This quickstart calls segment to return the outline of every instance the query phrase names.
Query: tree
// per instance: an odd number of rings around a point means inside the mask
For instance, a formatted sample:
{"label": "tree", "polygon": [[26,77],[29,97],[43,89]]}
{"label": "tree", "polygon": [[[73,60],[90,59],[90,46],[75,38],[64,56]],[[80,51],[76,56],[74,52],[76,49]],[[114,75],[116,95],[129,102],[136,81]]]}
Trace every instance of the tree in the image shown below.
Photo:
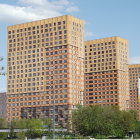
{"label": "tree", "polygon": [[7,125],[5,119],[1,118],[0,119],[0,129],[6,128]]}
{"label": "tree", "polygon": [[[10,137],[14,137],[16,136],[20,138],[25,138],[26,135],[28,138],[37,138],[42,136],[43,132],[43,129],[42,122],[43,124],[42,120],[36,119],[21,119],[19,120],[15,120],[11,121],[10,125],[9,129],[10,127]],[[20,132],[18,132],[15,136],[14,129],[16,129],[17,128],[20,129],[24,130]]]}
{"label": "tree", "polygon": [[95,137],[100,136],[111,136],[124,137],[127,133],[129,131],[133,131],[135,130],[135,126],[136,118],[134,114],[130,111],[126,112],[127,111],[120,111],[118,107],[114,106],[101,106],[97,105],[99,106],[78,106],[78,108],[72,112],[72,123],[74,130],[81,134],[85,136],[87,136],[91,135]]}
{"label": "tree", "polygon": [[[5,70],[3,66],[0,66],[0,75],[4,75],[5,77],[5,73],[6,74],[4,70]],[[0,62],[2,62],[4,60],[3,57],[0,57]]]}
{"label": "tree", "polygon": [[43,126],[48,128],[50,130],[52,126],[52,120],[49,118],[45,119],[42,119],[43,125]]}
{"label": "tree", "polygon": [[[44,126],[48,126],[49,131],[51,127],[52,123],[51,119],[41,119],[43,120],[39,119],[21,119],[19,120],[12,120],[9,126],[10,132],[10,137],[15,137],[14,129],[22,129],[23,131],[16,133],[16,136],[20,138],[25,138],[25,136],[29,138],[37,138],[41,137],[44,132],[45,134],[44,130]],[[47,134],[51,135],[51,134],[50,130],[49,132]]]}
{"label": "tree", "polygon": [[34,138],[41,137],[41,136],[43,132],[42,128],[43,130],[42,121],[38,119],[21,119],[17,121],[16,124],[16,128],[26,129],[27,131],[19,133],[18,136],[22,137],[27,136],[29,138]]}
{"label": "tree", "polygon": [[140,120],[138,123],[137,121],[136,128],[136,132],[140,137]]}
{"label": "tree", "polygon": [[26,132],[26,136],[30,138],[34,138],[41,137],[42,133],[42,129],[43,129],[42,125],[42,121],[37,119],[28,119],[26,124],[26,128],[29,130]]}
{"label": "tree", "polygon": [[52,126],[52,120],[49,118],[45,119],[42,119],[43,123],[43,127],[48,129],[48,131],[45,131],[44,134],[45,134],[49,137],[51,137],[53,134],[51,130]]}
{"label": "tree", "polygon": [[[7,125],[5,119],[1,118],[0,119],[0,129],[2,129],[6,128]],[[3,134],[1,131],[0,136],[0,140],[2,140],[6,138],[7,136],[7,134],[3,132]]]}
{"label": "tree", "polygon": [[14,131],[14,130],[16,127],[16,120],[13,120],[10,122],[10,126],[9,130],[10,128],[10,133],[9,134],[10,138],[15,138],[15,134],[16,135]]}

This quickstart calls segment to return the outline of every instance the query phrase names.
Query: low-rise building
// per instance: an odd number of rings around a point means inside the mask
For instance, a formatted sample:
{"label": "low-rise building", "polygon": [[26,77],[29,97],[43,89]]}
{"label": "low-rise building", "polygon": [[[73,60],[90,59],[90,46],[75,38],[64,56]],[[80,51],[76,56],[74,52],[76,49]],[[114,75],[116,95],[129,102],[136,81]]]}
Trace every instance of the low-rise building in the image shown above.
{"label": "low-rise building", "polygon": [[2,118],[6,117],[6,92],[2,92],[1,94],[0,92],[0,118]]}

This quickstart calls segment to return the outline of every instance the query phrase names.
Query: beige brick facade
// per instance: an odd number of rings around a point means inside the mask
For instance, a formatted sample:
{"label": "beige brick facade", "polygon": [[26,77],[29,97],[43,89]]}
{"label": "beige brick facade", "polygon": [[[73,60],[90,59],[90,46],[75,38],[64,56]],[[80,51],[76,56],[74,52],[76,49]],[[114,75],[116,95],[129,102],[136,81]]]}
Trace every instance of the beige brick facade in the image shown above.
{"label": "beige brick facade", "polygon": [[7,116],[9,121],[13,119],[25,118],[29,118],[33,117],[37,118],[48,117],[52,117],[52,110],[53,102],[55,99],[56,117],[56,121],[62,123],[66,125],[67,120],[71,109],[75,108],[75,105],[81,103],[81,93],[84,89],[84,65],[83,61],[84,55],[84,47],[83,42],[84,34],[83,32],[84,28],[83,21],[72,16],[67,15],[63,16],[26,23],[9,26],[7,34],[8,41],[7,58],[7,97],[8,95],[7,104],[8,102],[7,111]]}
{"label": "beige brick facade", "polygon": [[129,79],[130,83],[130,109],[135,110],[136,110],[139,116],[139,120],[140,118],[140,101],[139,103],[140,95],[140,89],[139,84],[140,86],[140,79],[139,81],[140,77],[140,64],[131,64],[133,65],[129,65],[129,77],[130,81]]}
{"label": "beige brick facade", "polygon": [[88,105],[92,104],[111,105],[117,105],[122,109],[128,109],[129,105],[129,94],[128,63],[128,41],[119,37],[108,37],[110,38],[96,39],[98,40],[85,41],[85,87],[84,100],[84,104]]}

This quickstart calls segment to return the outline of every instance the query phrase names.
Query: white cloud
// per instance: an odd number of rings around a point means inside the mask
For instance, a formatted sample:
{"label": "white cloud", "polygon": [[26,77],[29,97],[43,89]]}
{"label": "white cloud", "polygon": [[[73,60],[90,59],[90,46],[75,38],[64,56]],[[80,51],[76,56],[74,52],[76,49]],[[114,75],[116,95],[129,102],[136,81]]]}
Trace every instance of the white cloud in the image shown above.
{"label": "white cloud", "polygon": [[0,5],[0,22],[3,23],[18,23],[28,21],[38,20],[40,19],[52,17],[59,16],[64,14],[68,14],[72,12],[79,11],[78,7],[75,6],[74,3],[70,2],[70,0],[52,0],[54,1],[48,0],[18,0],[17,3],[17,5],[1,4]]}
{"label": "white cloud", "polygon": [[76,7],[70,6],[72,7],[69,7],[65,10],[70,13],[73,12],[79,11],[80,10]]}
{"label": "white cloud", "polygon": [[93,32],[89,31],[85,31],[85,36],[93,36]]}
{"label": "white cloud", "polygon": [[0,88],[0,94],[2,92],[6,92],[6,88]]}
{"label": "white cloud", "polygon": [[31,5],[44,6],[42,5],[46,2],[43,0],[19,0],[18,3],[20,4],[27,5]]}
{"label": "white cloud", "polygon": [[59,5],[66,5],[73,4],[68,1],[70,0],[58,0],[52,3],[57,4],[58,4],[59,1]]}
{"label": "white cloud", "polygon": [[87,31],[85,31],[85,36],[88,37],[97,37],[99,35],[90,31],[85,30]]}
{"label": "white cloud", "polygon": [[129,60],[129,64],[140,64],[140,56],[136,57],[131,57]]}

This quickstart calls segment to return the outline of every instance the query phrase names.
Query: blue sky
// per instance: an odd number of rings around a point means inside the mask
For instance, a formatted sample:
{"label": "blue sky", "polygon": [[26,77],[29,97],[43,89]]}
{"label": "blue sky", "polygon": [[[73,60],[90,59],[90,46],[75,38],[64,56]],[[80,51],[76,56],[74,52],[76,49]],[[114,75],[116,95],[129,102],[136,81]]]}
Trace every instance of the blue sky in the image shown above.
{"label": "blue sky", "polygon": [[[0,65],[6,66],[6,29],[8,25],[11,25],[30,21],[52,17],[68,14],[72,15],[85,21],[85,40],[91,40],[99,38],[114,36],[119,36],[128,40],[129,42],[129,55],[130,59],[129,62],[134,64],[135,63],[140,63],[140,7],[140,0],[0,0],[0,43],[1,47],[0,52],[0,56],[4,56],[4,61]],[[0,75],[0,91],[5,91],[6,87],[6,77]]]}

